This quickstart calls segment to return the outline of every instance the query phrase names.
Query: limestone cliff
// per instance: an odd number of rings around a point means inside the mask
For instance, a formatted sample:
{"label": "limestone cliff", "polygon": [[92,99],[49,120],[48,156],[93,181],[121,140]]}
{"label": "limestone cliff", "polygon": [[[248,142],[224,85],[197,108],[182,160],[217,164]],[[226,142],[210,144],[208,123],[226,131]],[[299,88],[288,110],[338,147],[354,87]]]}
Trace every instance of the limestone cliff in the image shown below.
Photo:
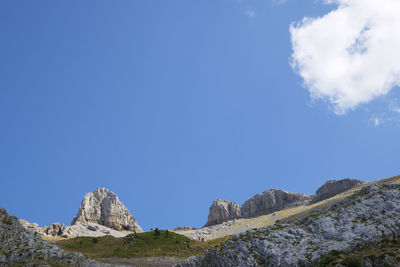
{"label": "limestone cliff", "polygon": [[330,180],[326,182],[320,187],[317,189],[315,197],[312,202],[318,202],[329,198],[348,190],[352,188],[360,185],[365,184],[365,182],[361,180],[356,179],[352,179],[346,178],[348,179],[336,180]]}
{"label": "limestone cliff", "polygon": [[143,231],[129,211],[120,201],[116,194],[105,188],[99,188],[85,195],[77,215],[73,220],[71,224],[72,225],[89,223],[90,222],[105,226],[119,231],[123,230],[141,232]]}
{"label": "limestone cliff", "polygon": [[241,212],[242,216],[246,218],[258,216],[271,213],[288,207],[297,204],[301,204],[308,201],[312,199],[312,196],[298,193],[293,193],[282,190],[276,189],[270,189],[254,196],[243,203],[241,207]]}
{"label": "limestone cliff", "polygon": [[233,219],[239,218],[241,215],[241,211],[239,206],[237,203],[219,199],[218,199],[214,201],[209,209],[209,213],[208,220],[205,226],[209,226],[222,223]]}

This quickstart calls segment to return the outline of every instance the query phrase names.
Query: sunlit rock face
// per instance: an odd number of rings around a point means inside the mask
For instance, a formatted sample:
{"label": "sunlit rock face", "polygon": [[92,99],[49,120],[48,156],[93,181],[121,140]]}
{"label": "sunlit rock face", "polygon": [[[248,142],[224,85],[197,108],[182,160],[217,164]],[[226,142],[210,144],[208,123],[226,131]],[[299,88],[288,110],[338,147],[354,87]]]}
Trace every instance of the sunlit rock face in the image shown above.
{"label": "sunlit rock face", "polygon": [[121,202],[116,194],[105,188],[99,188],[85,195],[77,215],[73,220],[71,225],[90,223],[89,222],[95,223],[120,231],[124,230],[127,231],[132,231],[141,232],[143,231],[129,211]]}
{"label": "sunlit rock face", "polygon": [[282,190],[276,189],[270,189],[254,196],[249,199],[242,205],[241,210],[241,215],[246,218],[258,216],[271,213],[291,206],[296,204],[300,204],[308,201],[312,199],[312,196],[299,193],[293,193]]}
{"label": "sunlit rock face", "polygon": [[213,202],[211,208],[210,206],[208,220],[205,226],[209,226],[217,224],[238,218],[241,216],[241,211],[239,206],[237,203],[219,199],[218,199]]}

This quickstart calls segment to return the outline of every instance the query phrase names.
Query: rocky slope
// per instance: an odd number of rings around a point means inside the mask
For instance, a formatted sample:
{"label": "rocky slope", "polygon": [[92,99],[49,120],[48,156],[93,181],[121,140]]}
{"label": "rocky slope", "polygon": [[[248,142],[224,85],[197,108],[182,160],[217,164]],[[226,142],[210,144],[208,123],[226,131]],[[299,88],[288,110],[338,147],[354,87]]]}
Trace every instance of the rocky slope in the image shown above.
{"label": "rocky slope", "polygon": [[41,227],[37,224],[28,222],[20,218],[20,223],[28,230],[35,232],[45,237],[58,237],[69,238],[82,236],[91,237],[96,237],[108,235],[111,235],[115,237],[121,237],[125,236],[131,232],[123,232],[119,231],[94,223],[89,222],[85,223],[78,223],[74,225],[70,226],[66,226],[63,224],[58,223],[54,223],[49,226],[45,226]]}
{"label": "rocky slope", "polygon": [[293,193],[282,190],[274,189],[270,189],[254,196],[243,203],[241,210],[242,216],[246,218],[259,216],[262,215],[286,208],[297,203],[299,204],[303,203],[312,199],[312,196],[298,193]]}
{"label": "rocky slope", "polygon": [[193,256],[177,266],[295,266],[301,265],[312,266],[316,265],[328,255],[343,251],[350,251],[369,244],[376,244],[385,239],[389,240],[397,238],[400,234],[400,224],[398,220],[400,216],[400,184],[373,184],[367,186],[351,196],[324,208],[316,210],[311,213],[287,219],[284,223],[249,231],[236,235],[218,247],[207,251],[205,255],[199,258]]}
{"label": "rocky slope", "polygon": [[239,206],[237,203],[219,199],[214,201],[212,205],[209,209],[209,213],[208,220],[205,226],[209,226],[222,223],[233,219],[241,217],[241,211]]}
{"label": "rocky slope", "polygon": [[277,189],[271,189],[263,192],[252,197],[243,203],[244,204],[240,207],[234,202],[218,200],[215,200],[209,210],[208,220],[205,227],[226,222],[230,220],[242,218],[250,218],[264,215],[298,205],[315,203],[329,198],[355,187],[366,183],[365,182],[357,179],[343,179],[341,180],[332,180],[328,181],[318,189],[315,195],[309,195],[298,193],[293,193]]}
{"label": "rocky slope", "polygon": [[327,199],[335,195],[339,194],[352,188],[361,185],[366,183],[363,180],[353,179],[346,178],[348,179],[336,180],[330,180],[325,183],[319,188],[317,189],[316,194],[313,200],[313,202],[323,201],[321,200]]}
{"label": "rocky slope", "polygon": [[55,245],[42,240],[38,234],[31,231],[27,230],[22,226],[17,218],[9,215],[5,209],[0,208],[0,266],[11,266],[29,264],[29,266],[33,266],[32,264],[36,264],[35,266],[48,266],[52,265],[63,266],[95,266],[105,266],[85,257],[79,253],[72,253],[66,252]]}
{"label": "rocky slope", "polygon": [[72,221],[71,225],[90,223],[95,223],[120,231],[124,230],[126,231],[141,232],[143,231],[129,211],[120,201],[116,194],[105,188],[99,188],[94,191],[85,195],[77,215]]}

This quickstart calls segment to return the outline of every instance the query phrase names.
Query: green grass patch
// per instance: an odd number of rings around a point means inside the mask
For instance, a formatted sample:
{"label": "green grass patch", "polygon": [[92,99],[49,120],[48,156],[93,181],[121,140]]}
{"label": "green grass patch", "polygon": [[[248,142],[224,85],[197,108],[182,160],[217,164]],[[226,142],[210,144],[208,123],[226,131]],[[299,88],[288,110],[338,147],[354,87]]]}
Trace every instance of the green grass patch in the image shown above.
{"label": "green grass patch", "polygon": [[217,246],[231,237],[226,237],[205,242],[194,241],[184,236],[165,230],[159,230],[157,233],[151,232],[132,234],[122,238],[117,238],[110,236],[96,237],[98,238],[88,237],[79,237],[71,239],[59,241],[55,243],[66,251],[80,252],[86,256],[94,258],[121,257],[143,257],[164,256],[187,257],[194,255],[202,255],[208,249]]}

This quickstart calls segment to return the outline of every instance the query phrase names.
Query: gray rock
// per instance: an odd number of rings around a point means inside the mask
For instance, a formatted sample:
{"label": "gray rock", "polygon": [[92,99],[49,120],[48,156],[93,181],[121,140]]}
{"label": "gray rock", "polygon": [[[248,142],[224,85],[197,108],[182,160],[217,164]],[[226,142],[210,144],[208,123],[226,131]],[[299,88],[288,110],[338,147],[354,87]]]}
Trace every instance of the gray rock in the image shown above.
{"label": "gray rock", "polygon": [[[249,231],[236,235],[216,248],[210,249],[202,257],[196,258],[192,257],[177,265],[181,267],[210,266],[319,266],[318,262],[323,255],[327,255],[335,250],[344,252],[353,250],[365,244],[378,244],[384,239],[394,239],[400,235],[400,224],[398,220],[400,216],[400,184],[374,184],[364,188],[345,199],[330,202],[331,206],[316,210],[311,214],[305,214],[297,219],[289,220],[284,223]],[[385,258],[373,263],[372,266],[398,266],[398,263],[391,258]],[[365,266],[371,266],[371,262],[365,261]]]}
{"label": "gray rock", "polygon": [[267,214],[299,204],[299,205],[312,199],[312,196],[298,193],[293,193],[282,190],[276,189],[270,189],[254,196],[246,201],[244,203],[241,207],[241,216],[247,218],[254,217]]}
{"label": "gray rock", "polygon": [[87,228],[88,230],[93,231],[97,231],[96,227],[92,226],[93,225],[88,225]]}
{"label": "gray rock", "polygon": [[54,244],[42,240],[38,234],[26,229],[15,216],[10,216],[4,208],[0,208],[0,266],[21,266],[25,264],[31,264],[35,261],[35,266],[48,266],[52,265],[61,266],[76,266],[87,267],[91,266],[96,267],[105,266],[85,257],[79,253],[66,252]]}
{"label": "gray rock", "polygon": [[214,201],[209,209],[208,222],[207,220],[206,226],[209,226],[217,224],[238,218],[241,216],[241,211],[239,206],[237,203],[219,199],[218,199]]}
{"label": "gray rock", "polygon": [[347,179],[337,180],[330,180],[323,184],[316,192],[315,198],[314,198],[313,202],[318,202],[327,199],[336,195],[344,192],[352,188],[366,183],[362,180],[354,179],[345,178]]}
{"label": "gray rock", "polygon": [[99,188],[94,191],[85,195],[77,215],[72,221],[71,225],[93,222],[119,231],[123,230],[141,232],[143,231],[135,219],[130,213],[128,209],[121,203],[116,194],[105,188]]}
{"label": "gray rock", "polygon": [[45,230],[45,232],[47,235],[56,236],[61,235],[61,227],[60,223],[57,222],[52,224]]}

